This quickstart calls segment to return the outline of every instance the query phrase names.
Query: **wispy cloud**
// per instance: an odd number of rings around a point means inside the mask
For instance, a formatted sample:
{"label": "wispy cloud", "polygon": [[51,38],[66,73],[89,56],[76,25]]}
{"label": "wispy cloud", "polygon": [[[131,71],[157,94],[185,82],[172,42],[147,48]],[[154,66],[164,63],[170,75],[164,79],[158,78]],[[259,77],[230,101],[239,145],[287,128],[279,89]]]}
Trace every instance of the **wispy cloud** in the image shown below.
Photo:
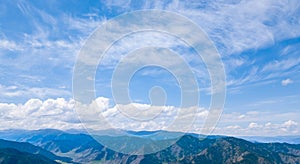
{"label": "wispy cloud", "polygon": [[183,2],[175,8],[178,11],[199,23],[220,48],[222,54],[232,54],[244,51],[248,49],[257,49],[271,45],[276,41],[292,37],[296,37],[300,35],[300,32],[296,30],[299,26],[299,22],[289,22],[290,19],[297,19],[298,15],[293,14],[299,10],[299,2],[290,3],[286,3],[279,1],[263,1],[265,2],[256,1],[220,2],[214,1],[204,4],[201,2],[194,2],[193,5],[187,5]]}
{"label": "wispy cloud", "polygon": [[[14,86],[5,86],[0,84],[0,97],[2,101],[4,101],[11,102],[9,101],[20,102],[26,101],[30,98],[33,98],[46,99],[50,97],[69,97],[71,96],[71,92],[70,91],[58,88],[57,89],[53,88],[49,88],[43,87],[45,88],[33,87],[25,87],[13,85]],[[18,101],[15,100],[18,99]]]}
{"label": "wispy cloud", "polygon": [[263,73],[265,71],[272,72],[279,71],[288,70],[298,65],[300,65],[300,58],[296,58],[292,57],[293,58],[289,58],[284,60],[276,61],[278,60],[272,61],[263,67],[262,69]]}
{"label": "wispy cloud", "polygon": [[[61,10],[57,10],[58,13],[52,12],[48,10],[43,10],[34,3],[25,1],[18,1],[17,6],[11,9],[15,12],[20,14],[20,17],[11,17],[9,21],[13,21],[18,22],[19,19],[28,21],[19,29],[14,29],[14,33],[4,32],[10,30],[6,28],[0,36],[0,65],[4,72],[0,75],[0,79],[2,79],[1,86],[2,93],[0,94],[4,101],[27,100],[31,98],[47,98],[58,96],[71,97],[71,80],[73,65],[79,51],[85,40],[89,35],[102,21],[98,16],[92,19],[85,19],[76,17]],[[5,86],[18,86],[18,88],[13,90]],[[56,86],[67,86],[64,91]],[[0,19],[4,21],[5,18],[1,15]],[[39,78],[28,78],[30,76]],[[12,35],[15,33],[20,35]]]}
{"label": "wispy cloud", "polygon": [[8,40],[4,39],[0,39],[0,50],[6,49],[7,50],[14,51],[18,51],[23,49],[24,48],[18,45],[18,44],[13,41]]}

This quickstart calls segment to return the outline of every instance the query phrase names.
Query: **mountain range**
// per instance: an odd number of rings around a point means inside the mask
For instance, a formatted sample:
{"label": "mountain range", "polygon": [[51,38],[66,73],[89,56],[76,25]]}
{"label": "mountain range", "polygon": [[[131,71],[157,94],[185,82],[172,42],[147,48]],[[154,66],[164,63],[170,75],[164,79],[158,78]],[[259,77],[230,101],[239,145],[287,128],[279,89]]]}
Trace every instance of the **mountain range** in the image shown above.
{"label": "mountain range", "polygon": [[[187,134],[183,136],[174,144],[163,150],[152,154],[140,155],[129,155],[116,152],[100,144],[92,137],[86,133],[70,131],[66,132],[53,129],[44,129],[31,131],[25,130],[8,130],[0,131],[0,157],[0,163],[4,163],[9,160],[33,162],[39,161],[38,163],[117,163],[206,163],[300,163],[300,144],[280,143],[267,143],[253,142],[238,138],[226,136],[209,136],[204,139],[201,138],[201,135],[193,134]],[[99,137],[109,140],[114,140],[122,141],[122,146],[126,147],[126,141],[130,136],[110,136],[104,135]],[[142,140],[148,140],[144,136],[156,132],[129,132]],[[172,132],[168,132],[172,137]]]}

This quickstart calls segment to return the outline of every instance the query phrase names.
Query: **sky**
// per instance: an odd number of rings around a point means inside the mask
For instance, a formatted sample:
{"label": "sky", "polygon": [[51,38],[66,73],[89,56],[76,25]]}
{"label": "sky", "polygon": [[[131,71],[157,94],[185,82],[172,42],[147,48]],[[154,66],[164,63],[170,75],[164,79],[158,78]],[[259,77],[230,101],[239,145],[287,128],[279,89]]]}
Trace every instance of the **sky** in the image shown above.
{"label": "sky", "polygon": [[[141,0],[123,1],[61,1],[55,0],[42,2],[34,0],[30,1],[3,1],[0,6],[0,129],[12,129],[16,128],[29,129],[54,128],[59,129],[80,129],[84,127],[81,123],[74,105],[73,92],[73,71],[79,54],[83,47],[94,31],[100,28],[107,22],[122,14],[139,10],[149,9],[164,10],[177,13],[189,19],[199,26],[216,47],[224,66],[226,78],[226,97],[222,115],[213,133],[238,136],[249,135],[273,136],[278,135],[300,135],[300,5],[299,1],[274,1],[270,0],[260,1],[256,0],[250,1],[237,0],[223,1],[171,1],[145,1]],[[160,107],[161,116],[149,122],[141,122],[124,117],[118,110],[111,93],[111,82],[114,69],[123,56],[135,49],[147,46],[164,46],[179,54],[188,63],[196,78],[199,88],[200,99],[199,110],[197,114],[198,120],[190,131],[198,132],[208,114],[211,101],[211,83],[209,74],[202,59],[198,57],[196,52],[188,47],[180,40],[173,36],[153,31],[136,33],[115,42],[102,61],[98,66],[95,75],[95,87],[96,97],[95,101],[101,109],[102,115],[107,118],[114,128],[123,128],[133,130],[151,130],[164,129],[171,124],[176,115],[180,105],[180,87],[173,74],[164,68],[153,66],[146,67],[138,70],[131,80],[129,88],[132,103],[141,108],[147,108],[151,102],[148,96],[150,88],[157,85],[164,89],[167,99],[165,105]],[[171,64],[176,60],[170,59]]]}

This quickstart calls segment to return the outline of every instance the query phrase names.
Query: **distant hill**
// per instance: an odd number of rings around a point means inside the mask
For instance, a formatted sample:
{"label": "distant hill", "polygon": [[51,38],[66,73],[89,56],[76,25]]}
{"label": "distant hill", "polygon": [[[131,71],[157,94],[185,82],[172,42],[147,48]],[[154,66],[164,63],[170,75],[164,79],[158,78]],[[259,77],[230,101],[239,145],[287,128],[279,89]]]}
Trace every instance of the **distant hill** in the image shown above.
{"label": "distant hill", "polygon": [[70,158],[58,156],[40,147],[36,146],[33,145],[29,143],[21,142],[9,141],[0,139],[0,149],[12,149],[25,153],[42,156],[50,159],[54,161],[55,160],[67,162],[71,162],[73,160]]}
{"label": "distant hill", "polygon": [[58,164],[58,163],[45,157],[41,155],[36,154],[32,154],[24,152],[18,151],[17,149],[7,148],[3,148],[5,149],[0,149],[0,163],[3,164],[41,164]]}
{"label": "distant hill", "polygon": [[[19,133],[16,136],[10,135],[11,139],[15,138],[16,141],[28,142],[34,145],[42,148],[53,153],[57,156],[63,156],[72,158],[73,162],[84,163],[94,162],[115,163],[143,163],[147,164],[156,163],[300,163],[300,144],[274,143],[263,143],[251,142],[238,138],[223,136],[209,136],[204,139],[199,139],[202,135],[190,134],[185,135],[174,144],[166,149],[153,154],[143,155],[128,155],[116,152],[100,144],[87,134],[72,134],[57,130],[47,129],[48,130],[26,131],[23,134]],[[111,141],[124,141],[120,146],[126,147],[126,137],[133,137],[131,136],[98,136]],[[144,137],[154,132],[144,132],[129,132],[137,137],[137,143],[148,139]],[[169,132],[171,137],[173,132]],[[8,135],[3,135],[7,137]]]}
{"label": "distant hill", "polygon": [[275,136],[271,137],[255,136],[240,136],[242,137],[238,137],[252,142],[270,143],[283,143],[296,144],[300,144],[300,136]]}

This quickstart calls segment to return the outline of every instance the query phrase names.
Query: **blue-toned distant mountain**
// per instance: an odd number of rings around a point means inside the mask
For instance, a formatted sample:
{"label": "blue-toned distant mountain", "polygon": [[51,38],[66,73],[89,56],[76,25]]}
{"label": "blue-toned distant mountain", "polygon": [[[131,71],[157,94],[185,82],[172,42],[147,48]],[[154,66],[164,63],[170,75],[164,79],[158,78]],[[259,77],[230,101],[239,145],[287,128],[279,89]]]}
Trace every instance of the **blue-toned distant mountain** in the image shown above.
{"label": "blue-toned distant mountain", "polygon": [[42,130],[36,130],[32,131],[22,130],[7,130],[0,132],[0,136],[3,136],[4,139],[11,140],[19,142],[27,142],[40,147],[53,153],[58,156],[69,157],[73,159],[73,162],[79,162],[84,163],[99,159],[102,159],[105,155],[105,160],[110,160],[114,158],[109,154],[118,154],[106,148],[93,139],[90,135],[79,133],[74,134],[52,129],[44,129]]}
{"label": "blue-toned distant mountain", "polygon": [[[73,162],[86,163],[94,162],[119,163],[204,163],[300,163],[300,144],[275,143],[263,143],[251,142],[241,139],[232,137],[220,136],[210,136],[204,139],[198,139],[202,135],[190,134],[185,135],[173,145],[164,150],[152,154],[144,155],[127,155],[113,151],[100,144],[87,134],[81,133],[67,133],[62,131],[50,129],[45,130],[27,131],[20,130],[15,133],[11,130],[4,131],[0,132],[0,135],[5,137],[5,139],[9,139],[20,142],[28,142],[34,145],[42,148],[53,153],[57,156],[67,157],[72,158]],[[149,139],[146,136],[156,132],[134,132],[132,131],[128,133],[137,137],[137,141],[141,141]],[[124,141],[121,146],[126,147],[126,137],[134,137],[132,136],[111,136],[103,135],[102,137],[108,140],[113,140]],[[172,136],[172,132],[168,133]]]}
{"label": "blue-toned distant mountain", "polygon": [[0,156],[0,163],[5,163],[7,162],[16,160],[17,161],[12,163],[18,163],[19,160],[22,159],[34,162],[35,161],[41,161],[39,162],[40,164],[43,160],[44,162],[45,163],[57,163],[54,161],[71,162],[72,160],[71,158],[63,157],[58,156],[40,147],[32,145],[32,144],[24,142],[7,141],[7,140],[0,139],[0,147],[1,151]]}
{"label": "blue-toned distant mountain", "polygon": [[241,136],[243,137],[238,137],[252,142],[270,143],[283,143],[296,144],[300,144],[300,136],[276,136],[270,137],[266,136],[268,137],[258,136]]}
{"label": "blue-toned distant mountain", "polygon": [[58,164],[58,162],[51,160],[41,155],[36,154],[32,154],[24,152],[18,151],[17,149],[7,148],[3,148],[5,149],[0,149],[0,163],[3,164]]}

